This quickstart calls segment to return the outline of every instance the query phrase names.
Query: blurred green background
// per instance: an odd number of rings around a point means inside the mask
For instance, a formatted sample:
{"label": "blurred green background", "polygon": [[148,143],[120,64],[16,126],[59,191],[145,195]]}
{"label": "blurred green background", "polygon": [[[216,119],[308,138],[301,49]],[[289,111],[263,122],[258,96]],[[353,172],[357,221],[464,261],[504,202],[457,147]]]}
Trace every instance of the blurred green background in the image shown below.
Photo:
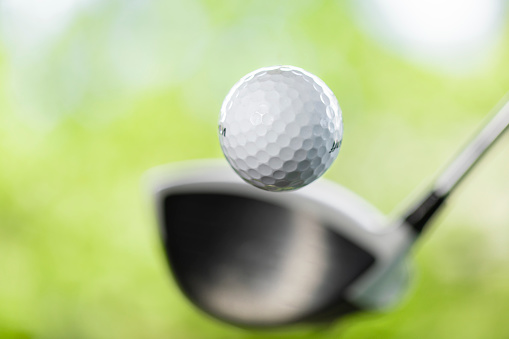
{"label": "blurred green background", "polygon": [[277,64],[296,65],[320,76],[335,91],[343,111],[345,126],[344,142],[337,161],[325,176],[360,194],[387,213],[436,173],[476,129],[487,113],[509,88],[509,28],[505,1],[423,1],[419,7],[395,10],[399,1],[188,1],[0,0],[0,338],[243,338],[509,338],[509,140],[504,137],[460,189],[414,251],[416,275],[413,286],[401,304],[386,313],[351,316],[325,329],[302,327],[279,331],[249,331],[226,326],[204,316],[183,299],[168,274],[149,201],[141,181],[144,172],[155,165],[191,159],[222,157],[216,134],[217,115],[226,92],[241,76],[257,68]]}

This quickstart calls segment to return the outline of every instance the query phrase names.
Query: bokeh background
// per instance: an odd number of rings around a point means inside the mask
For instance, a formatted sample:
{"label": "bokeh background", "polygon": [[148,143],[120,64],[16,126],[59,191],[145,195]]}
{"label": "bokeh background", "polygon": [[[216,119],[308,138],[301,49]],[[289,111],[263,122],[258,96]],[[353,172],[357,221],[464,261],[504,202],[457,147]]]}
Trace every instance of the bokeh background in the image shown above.
{"label": "bokeh background", "polygon": [[144,172],[152,166],[191,159],[222,157],[216,134],[217,115],[226,92],[241,76],[257,68],[277,64],[293,64],[318,75],[335,91],[343,110],[345,126],[344,142],[337,161],[325,176],[362,195],[387,214],[416,189],[426,183],[465,142],[509,88],[509,31],[507,1],[497,0],[221,1],[107,0],[0,0],[0,338],[216,338],[226,339],[285,338],[509,338],[509,138],[503,138],[459,190],[414,251],[416,277],[413,286],[401,304],[386,313],[356,315],[324,328],[299,327],[280,331],[249,331],[226,326],[204,316],[183,299],[168,274],[151,209],[141,178]]}

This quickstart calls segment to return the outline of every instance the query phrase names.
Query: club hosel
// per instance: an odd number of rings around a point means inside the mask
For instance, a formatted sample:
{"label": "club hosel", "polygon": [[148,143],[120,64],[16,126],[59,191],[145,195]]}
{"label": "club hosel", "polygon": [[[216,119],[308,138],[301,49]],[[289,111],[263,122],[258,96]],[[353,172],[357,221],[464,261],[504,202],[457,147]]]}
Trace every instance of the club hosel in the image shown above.
{"label": "club hosel", "polygon": [[433,218],[441,208],[448,196],[448,193],[442,194],[437,190],[433,190],[421,200],[415,206],[404,218],[404,222],[410,227],[418,234],[422,232],[424,228]]}

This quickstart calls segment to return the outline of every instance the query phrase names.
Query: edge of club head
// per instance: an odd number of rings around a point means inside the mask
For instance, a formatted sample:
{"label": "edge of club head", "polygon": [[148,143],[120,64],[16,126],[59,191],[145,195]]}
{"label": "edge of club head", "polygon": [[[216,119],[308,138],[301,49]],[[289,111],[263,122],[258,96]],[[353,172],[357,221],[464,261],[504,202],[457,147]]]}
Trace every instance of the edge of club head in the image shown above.
{"label": "edge of club head", "polygon": [[[243,182],[223,160],[195,160],[156,167],[148,172],[146,178],[155,205],[159,229],[173,276],[182,292],[199,308],[213,317],[237,326],[246,327],[275,327],[303,322],[316,322],[329,321],[356,310],[374,310],[387,308],[398,301],[408,282],[407,254],[416,237],[415,233],[402,222],[393,223],[367,202],[345,188],[323,178],[306,187],[294,192],[277,193],[262,191]],[[179,268],[179,260],[183,261],[181,252],[175,252],[174,248],[179,246],[169,233],[166,223],[165,201],[169,197],[181,194],[197,194],[206,192],[220,194],[231,194],[280,206],[298,215],[300,236],[296,237],[295,230],[284,238],[295,238],[293,251],[284,245],[284,264],[279,263],[278,268],[297,267],[287,272],[284,279],[281,272],[275,282],[285,280],[286,284],[267,297],[256,295],[249,295],[244,302],[249,304],[249,309],[238,303],[228,300],[224,293],[239,293],[238,297],[247,295],[239,292],[243,289],[230,281],[215,279],[213,283],[203,282],[191,282],[190,274],[184,275],[185,268]],[[312,285],[313,279],[304,277],[298,273],[303,270],[306,276],[331,277],[331,284],[337,279],[329,271],[334,268],[334,253],[323,254],[319,251],[311,250],[309,255],[315,259],[313,265],[301,264],[306,257],[294,250],[321,248],[332,234],[337,234],[367,252],[375,259],[372,264],[336,291],[325,296],[337,298],[331,302],[343,302],[354,307],[343,309],[330,306],[327,312],[318,312],[328,301],[307,300],[303,297],[292,299],[292,294],[281,292],[293,288],[288,282],[294,282],[303,291],[302,286]],[[331,233],[314,232],[306,233],[310,227],[314,229],[324,229]],[[315,292],[324,286],[324,280],[309,290]],[[206,298],[195,292],[209,289]],[[263,309],[262,302],[271,303],[271,309]],[[310,225],[316,223],[318,227],[306,225],[302,220],[308,220]],[[314,237],[316,242],[302,244],[304,238],[307,243]],[[299,313],[300,305],[306,310]]]}

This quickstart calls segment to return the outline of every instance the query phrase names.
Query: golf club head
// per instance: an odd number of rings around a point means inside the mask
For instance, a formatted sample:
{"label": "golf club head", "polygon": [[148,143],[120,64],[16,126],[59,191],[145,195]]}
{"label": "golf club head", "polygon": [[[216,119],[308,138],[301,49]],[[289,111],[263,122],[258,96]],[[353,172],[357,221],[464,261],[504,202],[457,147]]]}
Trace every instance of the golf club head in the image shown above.
{"label": "golf club head", "polygon": [[509,93],[495,108],[493,114],[470,142],[439,175],[430,189],[395,221],[389,220],[369,204],[343,187],[322,179],[297,191],[282,193],[266,192],[245,184],[223,161],[195,161],[156,168],[149,175],[151,193],[156,207],[159,227],[167,258],[175,279],[182,291],[198,308],[216,318],[238,326],[251,327],[274,327],[298,323],[329,322],[345,314],[361,310],[372,310],[387,307],[397,301],[407,285],[408,275],[406,260],[410,247],[440,209],[451,193],[491,147],[509,128]]}
{"label": "golf club head", "polygon": [[403,222],[392,223],[372,206],[345,188],[324,179],[295,192],[281,193],[266,192],[245,184],[223,161],[208,160],[164,166],[152,170],[149,175],[151,193],[156,207],[159,227],[165,251],[173,276],[181,290],[198,308],[215,318],[243,327],[272,327],[300,323],[330,322],[343,315],[360,310],[385,308],[397,301],[407,285],[408,275],[406,261],[407,253],[417,234]]}

